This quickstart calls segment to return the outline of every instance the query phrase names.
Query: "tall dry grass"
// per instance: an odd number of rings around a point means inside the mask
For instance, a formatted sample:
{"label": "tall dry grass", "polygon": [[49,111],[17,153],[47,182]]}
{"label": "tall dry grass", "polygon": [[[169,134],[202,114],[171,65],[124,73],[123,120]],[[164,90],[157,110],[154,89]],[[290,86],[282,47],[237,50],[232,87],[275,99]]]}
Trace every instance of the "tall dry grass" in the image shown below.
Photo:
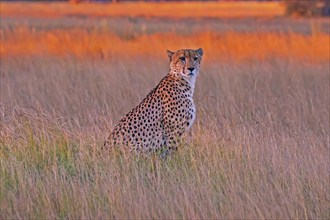
{"label": "tall dry grass", "polygon": [[[120,218],[141,219],[150,218],[240,219],[244,218],[303,219],[330,219],[329,158],[329,97],[329,35],[316,32],[308,36],[296,33],[260,32],[250,33],[220,32],[195,33],[191,24],[185,35],[175,32],[158,34],[92,29],[77,25],[73,29],[54,28],[52,20],[45,20],[42,27],[31,29],[21,24],[10,26],[15,20],[6,19],[1,25],[0,56],[0,219],[53,218]],[[100,147],[114,125],[124,114],[141,101],[168,71],[168,60],[165,54],[166,49],[178,49],[184,47],[203,48],[205,52],[202,69],[197,81],[195,95],[197,118],[190,137],[184,137],[177,153],[165,162],[154,156],[139,158],[135,155],[110,155],[100,151]],[[46,9],[44,4],[31,4],[32,13],[41,10],[51,11],[60,6],[55,4]],[[40,22],[30,18],[27,23],[33,27]],[[1,7],[2,16],[13,16],[2,14],[8,8]],[[154,31],[165,32],[163,26]]]}
{"label": "tall dry grass", "polygon": [[[176,155],[165,162],[156,157],[142,158],[131,156],[108,155],[100,151],[100,146],[110,130],[120,117],[140,101],[167,72],[167,59],[150,56],[133,59],[99,60],[85,60],[69,58],[43,57],[19,57],[1,60],[1,90],[0,195],[1,219],[16,218],[220,218],[232,219],[243,218],[282,218],[329,219],[329,90],[329,67],[327,63],[313,64],[276,58],[261,62],[209,62],[206,58],[197,82],[196,92],[197,118],[191,137],[182,142]],[[207,58],[213,52],[206,50]]]}

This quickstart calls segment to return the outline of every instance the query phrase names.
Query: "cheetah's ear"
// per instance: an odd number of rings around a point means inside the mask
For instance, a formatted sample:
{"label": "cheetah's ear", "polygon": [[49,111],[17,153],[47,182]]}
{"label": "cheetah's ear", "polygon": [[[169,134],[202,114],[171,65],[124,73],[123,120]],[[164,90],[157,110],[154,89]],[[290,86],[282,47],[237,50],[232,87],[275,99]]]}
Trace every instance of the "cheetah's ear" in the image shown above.
{"label": "cheetah's ear", "polygon": [[173,52],[169,50],[167,50],[167,54],[170,60],[171,61],[172,61],[172,57],[174,53],[175,52]]}
{"label": "cheetah's ear", "polygon": [[200,48],[195,51],[201,56],[203,56],[203,50],[204,49]]}

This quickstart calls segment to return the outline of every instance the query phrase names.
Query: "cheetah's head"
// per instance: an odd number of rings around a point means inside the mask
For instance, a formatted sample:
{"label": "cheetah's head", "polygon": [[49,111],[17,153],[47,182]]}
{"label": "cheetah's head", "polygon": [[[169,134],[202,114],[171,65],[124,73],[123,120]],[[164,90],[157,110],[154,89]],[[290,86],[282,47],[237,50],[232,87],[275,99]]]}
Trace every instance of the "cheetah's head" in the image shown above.
{"label": "cheetah's head", "polygon": [[170,59],[170,69],[176,73],[189,78],[197,75],[199,71],[200,67],[201,60],[203,55],[203,51],[202,48],[200,48],[196,50],[188,49],[182,49],[175,52],[174,52],[167,50],[167,53]]}

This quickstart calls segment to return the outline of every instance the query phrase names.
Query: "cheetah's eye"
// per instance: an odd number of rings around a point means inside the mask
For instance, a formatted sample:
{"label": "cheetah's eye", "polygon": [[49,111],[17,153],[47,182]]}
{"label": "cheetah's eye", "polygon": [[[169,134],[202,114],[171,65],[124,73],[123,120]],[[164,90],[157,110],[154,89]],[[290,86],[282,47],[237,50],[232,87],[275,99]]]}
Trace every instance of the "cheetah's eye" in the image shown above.
{"label": "cheetah's eye", "polygon": [[182,61],[185,61],[185,57],[180,57],[181,62]]}
{"label": "cheetah's eye", "polygon": [[198,59],[198,57],[194,57],[194,61],[197,61]]}

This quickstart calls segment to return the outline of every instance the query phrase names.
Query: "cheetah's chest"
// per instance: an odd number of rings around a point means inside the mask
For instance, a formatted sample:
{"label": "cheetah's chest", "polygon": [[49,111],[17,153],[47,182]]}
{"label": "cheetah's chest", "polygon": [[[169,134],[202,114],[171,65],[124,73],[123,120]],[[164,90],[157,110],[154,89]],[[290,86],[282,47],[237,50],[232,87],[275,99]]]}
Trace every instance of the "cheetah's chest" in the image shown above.
{"label": "cheetah's chest", "polygon": [[169,103],[164,106],[164,112],[165,112],[163,120],[165,125],[165,129],[167,132],[174,133],[180,136],[192,126],[196,116],[196,111],[192,95],[190,93],[186,92],[187,93],[181,93],[179,92],[177,93],[171,97],[172,99]]}
{"label": "cheetah's chest", "polygon": [[192,104],[189,109],[189,116],[190,120],[188,120],[188,128],[187,126],[186,131],[190,129],[192,126],[195,120],[196,116],[196,108],[192,99]]}

